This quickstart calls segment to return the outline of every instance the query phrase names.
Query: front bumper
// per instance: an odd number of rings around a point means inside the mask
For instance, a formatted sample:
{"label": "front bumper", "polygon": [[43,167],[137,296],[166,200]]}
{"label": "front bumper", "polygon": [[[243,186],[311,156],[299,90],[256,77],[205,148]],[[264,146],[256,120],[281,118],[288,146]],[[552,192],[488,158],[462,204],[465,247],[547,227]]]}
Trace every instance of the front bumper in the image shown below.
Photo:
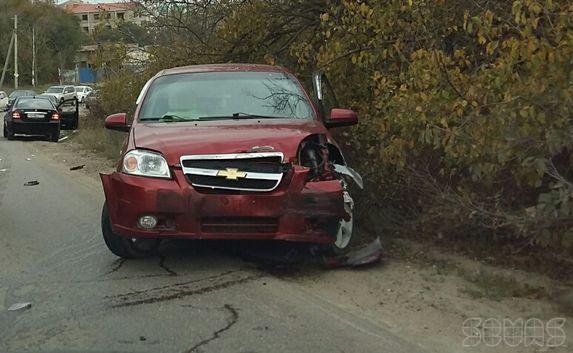
{"label": "front bumper", "polygon": [[[319,243],[325,244],[334,241],[331,229],[340,219],[349,217],[344,207],[343,192],[340,182],[336,180],[315,182],[306,182],[308,171],[304,168],[297,167],[292,169],[275,190],[270,192],[226,193],[195,189],[188,182],[180,169],[173,170],[173,179],[169,180],[134,176],[117,172],[101,175],[112,225],[115,233],[128,237],[187,238],[198,239],[270,239]],[[153,230],[144,230],[137,225],[137,220],[143,215],[156,215],[160,220],[158,226]]]}
{"label": "front bumper", "polygon": [[43,135],[57,132],[60,126],[60,122],[56,120],[44,121],[14,121],[14,120],[9,123],[9,129],[16,134],[42,135]]}

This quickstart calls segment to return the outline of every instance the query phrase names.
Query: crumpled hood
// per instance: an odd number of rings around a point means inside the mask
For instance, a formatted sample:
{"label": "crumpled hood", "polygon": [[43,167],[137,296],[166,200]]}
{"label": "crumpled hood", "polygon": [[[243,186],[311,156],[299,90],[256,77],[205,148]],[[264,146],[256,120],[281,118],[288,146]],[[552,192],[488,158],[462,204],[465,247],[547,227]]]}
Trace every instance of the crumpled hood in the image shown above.
{"label": "crumpled hood", "polygon": [[205,154],[215,154],[238,153],[251,151],[254,146],[274,146],[274,152],[283,152],[287,160],[295,157],[300,143],[304,138],[311,134],[328,132],[324,126],[313,120],[280,119],[266,120],[248,119],[250,120],[234,120],[191,122],[135,124],[133,128],[134,142],[137,148],[151,149],[163,153],[169,165],[178,164],[182,155]]}

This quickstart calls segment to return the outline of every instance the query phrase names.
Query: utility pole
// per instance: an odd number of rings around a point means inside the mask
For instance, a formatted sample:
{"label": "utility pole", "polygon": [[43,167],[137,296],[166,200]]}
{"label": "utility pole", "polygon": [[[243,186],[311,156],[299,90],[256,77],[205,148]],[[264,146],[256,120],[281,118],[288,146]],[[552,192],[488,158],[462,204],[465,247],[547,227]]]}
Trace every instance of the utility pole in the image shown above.
{"label": "utility pole", "polygon": [[36,57],[35,38],[35,26],[32,26],[32,52],[33,56],[32,61],[32,86],[35,87],[36,85],[36,72],[35,74],[36,68]]}
{"label": "utility pole", "polygon": [[0,89],[3,85],[5,76],[8,66],[8,63],[10,59],[12,49],[14,42],[14,34],[12,34],[12,35],[9,46],[6,56],[4,65],[1,77],[0,78]]}
{"label": "utility pole", "polygon": [[18,89],[18,79],[19,75],[18,70],[18,41],[17,43],[18,35],[17,29],[18,21],[18,17],[19,16],[15,15],[14,20],[14,83],[15,89]]}

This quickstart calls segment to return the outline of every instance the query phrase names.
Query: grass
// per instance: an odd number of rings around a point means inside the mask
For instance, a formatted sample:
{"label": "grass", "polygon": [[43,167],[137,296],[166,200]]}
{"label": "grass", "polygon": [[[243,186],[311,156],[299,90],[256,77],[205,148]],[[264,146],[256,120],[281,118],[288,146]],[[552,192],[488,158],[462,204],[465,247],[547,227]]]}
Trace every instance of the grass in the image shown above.
{"label": "grass", "polygon": [[124,133],[105,130],[103,127],[99,128],[93,128],[87,127],[85,128],[80,128],[73,138],[74,142],[81,144],[86,150],[92,151],[105,158],[111,160],[117,160],[124,140],[126,136]]}
{"label": "grass", "polygon": [[514,278],[485,271],[480,271],[473,273],[468,273],[459,269],[458,274],[472,285],[461,290],[474,299],[485,298],[498,301],[505,298],[525,298],[538,299],[548,297],[547,290],[543,287],[539,287],[520,282]]}

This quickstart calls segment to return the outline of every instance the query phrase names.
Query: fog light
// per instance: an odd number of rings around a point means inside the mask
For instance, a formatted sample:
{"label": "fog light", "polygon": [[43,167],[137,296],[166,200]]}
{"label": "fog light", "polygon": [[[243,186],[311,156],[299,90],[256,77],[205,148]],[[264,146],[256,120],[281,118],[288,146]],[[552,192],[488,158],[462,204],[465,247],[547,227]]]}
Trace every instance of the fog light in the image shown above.
{"label": "fog light", "polygon": [[138,221],[138,223],[141,228],[148,229],[152,229],[156,226],[158,221],[156,216],[146,215],[145,216],[141,216]]}

